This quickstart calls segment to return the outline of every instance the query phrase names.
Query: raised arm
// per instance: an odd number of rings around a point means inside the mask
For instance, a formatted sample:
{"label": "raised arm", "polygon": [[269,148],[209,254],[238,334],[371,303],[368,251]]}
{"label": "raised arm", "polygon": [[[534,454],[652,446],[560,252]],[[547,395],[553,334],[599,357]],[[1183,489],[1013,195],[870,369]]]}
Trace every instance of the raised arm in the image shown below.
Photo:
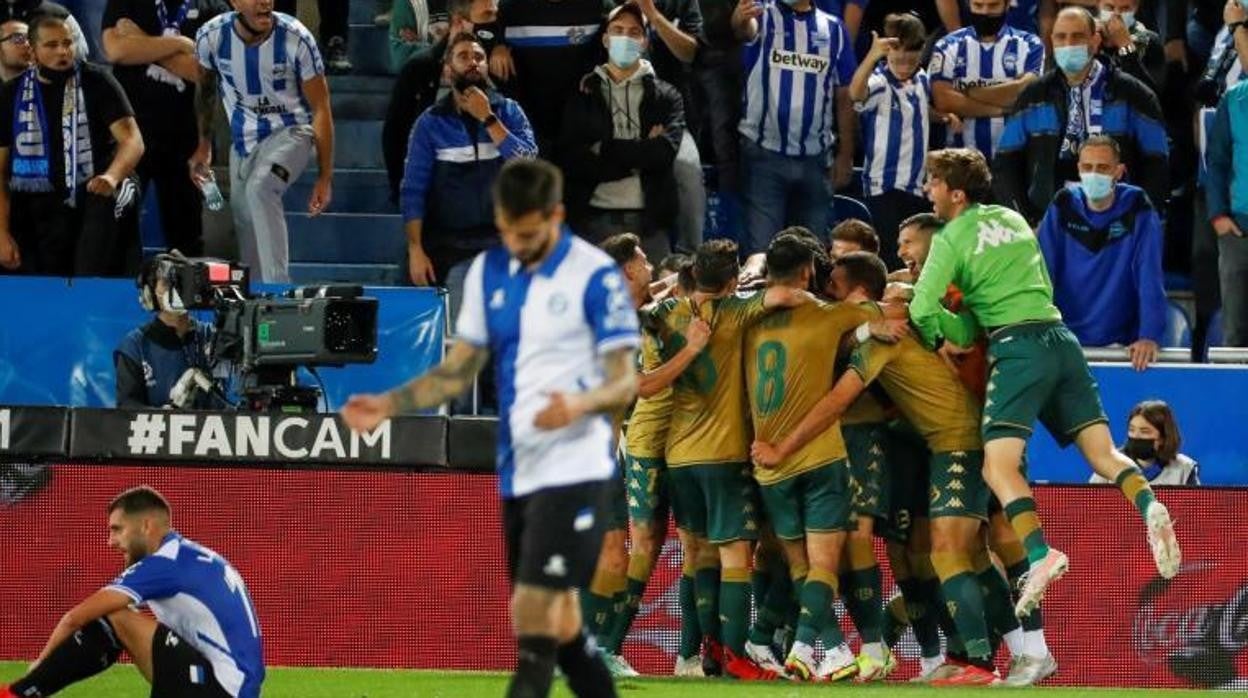
{"label": "raised arm", "polygon": [[711,328],[702,318],[693,318],[684,333],[685,345],[671,358],[657,368],[639,373],[638,396],[644,399],[652,397],[672,385],[704,349],[709,339]]}

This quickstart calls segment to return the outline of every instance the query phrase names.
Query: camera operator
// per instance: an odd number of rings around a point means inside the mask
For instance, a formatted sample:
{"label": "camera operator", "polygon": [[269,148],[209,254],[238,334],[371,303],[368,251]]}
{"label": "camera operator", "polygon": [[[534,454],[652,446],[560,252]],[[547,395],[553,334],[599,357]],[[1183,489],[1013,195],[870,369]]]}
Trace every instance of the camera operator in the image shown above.
{"label": "camera operator", "polygon": [[144,262],[137,280],[140,305],[156,314],[152,321],[128,333],[114,352],[116,376],[116,402],[118,407],[138,408],[149,407],[173,407],[202,409],[211,407],[210,393],[212,384],[207,351],[211,344],[213,330],[210,324],[196,320],[190,316],[172,282],[172,269],[188,261],[179,254],[160,254]]}

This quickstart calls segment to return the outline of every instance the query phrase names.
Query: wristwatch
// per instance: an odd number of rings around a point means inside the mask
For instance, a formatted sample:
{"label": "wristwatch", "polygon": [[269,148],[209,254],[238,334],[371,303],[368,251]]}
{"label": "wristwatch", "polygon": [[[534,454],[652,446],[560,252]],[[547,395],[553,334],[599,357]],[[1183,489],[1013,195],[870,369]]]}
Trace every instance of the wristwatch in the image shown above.
{"label": "wristwatch", "polygon": [[498,118],[495,114],[491,113],[481,122],[484,127],[488,129],[499,122]]}

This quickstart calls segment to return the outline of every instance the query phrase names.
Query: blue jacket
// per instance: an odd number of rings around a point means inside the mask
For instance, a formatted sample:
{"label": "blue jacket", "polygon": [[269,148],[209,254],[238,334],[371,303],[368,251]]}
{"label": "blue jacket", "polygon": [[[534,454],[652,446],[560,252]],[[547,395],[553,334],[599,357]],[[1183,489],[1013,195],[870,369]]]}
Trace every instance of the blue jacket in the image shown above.
{"label": "blue jacket", "polygon": [[1048,208],[1038,230],[1038,238],[1054,287],[1054,300],[1068,326],[1084,346],[1126,345],[1143,338],[1161,343],[1165,331],[1167,303],[1163,283],[1162,262],[1163,234],[1159,217],[1147,195],[1138,187],[1120,183],[1115,186],[1115,199],[1111,208],[1103,212],[1089,211],[1083,190],[1078,185],[1062,189]]}
{"label": "blue jacket", "polygon": [[[162,407],[171,402],[171,390],[188,368],[210,369],[208,354],[214,332],[212,325],[198,320],[194,320],[194,329],[183,337],[178,337],[171,327],[154,318],[150,323],[129,332],[114,351],[114,364],[116,371],[116,406],[125,408]],[[205,409],[212,406],[209,396],[199,393],[192,408]]]}
{"label": "blue jacket", "polygon": [[1231,215],[1242,232],[1248,233],[1248,82],[1242,82],[1227,90],[1220,100],[1209,137],[1207,156],[1206,200],[1210,220],[1223,215]]}
{"label": "blue jacket", "polygon": [[496,243],[492,194],[492,186],[505,161],[516,157],[534,157],[537,151],[532,130],[525,114],[516,102],[492,90],[488,94],[492,110],[510,135],[499,145],[494,144],[487,130],[471,117],[458,111],[451,91],[440,98],[418,118],[410,134],[400,193],[400,203],[404,222],[419,219],[423,222],[422,238],[426,253],[432,257],[441,279],[448,267],[461,259],[470,257]]}
{"label": "blue jacket", "polygon": [[[1067,126],[1069,88],[1062,71],[1054,69],[1023,89],[998,141],[992,165],[993,186],[998,202],[1019,211],[1033,226],[1065,182],[1078,180],[1076,161],[1058,157]],[[1102,100],[1101,123],[1102,132],[1118,141],[1130,181],[1143,188],[1156,207],[1163,207],[1169,194],[1168,139],[1158,98],[1144,83],[1106,63],[1103,82],[1097,85]]]}

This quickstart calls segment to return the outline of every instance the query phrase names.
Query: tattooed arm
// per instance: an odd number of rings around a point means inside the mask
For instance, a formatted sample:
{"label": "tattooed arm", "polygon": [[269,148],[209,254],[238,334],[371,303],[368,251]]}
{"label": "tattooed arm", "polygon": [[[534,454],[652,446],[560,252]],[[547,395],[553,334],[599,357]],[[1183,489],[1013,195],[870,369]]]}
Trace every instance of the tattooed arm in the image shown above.
{"label": "tattooed arm", "polygon": [[460,340],[453,345],[443,362],[425,374],[399,387],[381,395],[354,395],[343,407],[340,414],[346,425],[357,431],[371,431],[386,419],[396,415],[439,406],[469,389],[477,375],[489,359],[489,350]]}

